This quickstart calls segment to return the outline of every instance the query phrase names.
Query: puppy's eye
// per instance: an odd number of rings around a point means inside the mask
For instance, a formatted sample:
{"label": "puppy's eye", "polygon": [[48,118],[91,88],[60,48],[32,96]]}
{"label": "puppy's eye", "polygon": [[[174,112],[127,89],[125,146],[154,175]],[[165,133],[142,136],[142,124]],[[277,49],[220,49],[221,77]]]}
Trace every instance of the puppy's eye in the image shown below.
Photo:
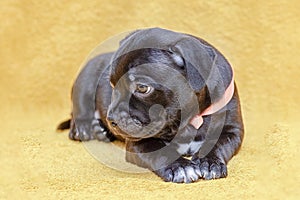
{"label": "puppy's eye", "polygon": [[137,84],[136,88],[136,92],[144,94],[149,94],[151,92],[152,88],[146,85],[138,84]]}

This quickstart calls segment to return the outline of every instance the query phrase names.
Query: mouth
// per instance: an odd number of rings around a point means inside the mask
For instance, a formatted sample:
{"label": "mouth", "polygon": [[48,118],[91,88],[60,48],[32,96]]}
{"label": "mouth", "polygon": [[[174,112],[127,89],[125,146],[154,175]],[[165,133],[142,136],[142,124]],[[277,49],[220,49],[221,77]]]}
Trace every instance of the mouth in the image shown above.
{"label": "mouth", "polygon": [[128,113],[121,112],[121,113],[117,115],[116,114],[114,118],[107,118],[107,121],[110,129],[113,130],[114,134],[118,135],[123,138],[129,140],[136,141],[144,139],[153,137],[159,134],[164,127],[166,122],[167,121],[163,118],[155,119],[154,121],[152,118],[151,122],[146,124],[143,122],[138,118],[134,116],[130,116],[130,118]]}
{"label": "mouth", "polygon": [[110,126],[111,129],[113,129],[115,134],[120,136],[125,139],[133,141],[138,141],[144,139],[153,137],[158,134],[158,129],[155,129],[155,128],[147,130],[147,128],[143,128],[142,126],[137,129],[139,130],[133,129],[135,130],[129,130],[128,127],[123,128],[124,127],[117,126]]}

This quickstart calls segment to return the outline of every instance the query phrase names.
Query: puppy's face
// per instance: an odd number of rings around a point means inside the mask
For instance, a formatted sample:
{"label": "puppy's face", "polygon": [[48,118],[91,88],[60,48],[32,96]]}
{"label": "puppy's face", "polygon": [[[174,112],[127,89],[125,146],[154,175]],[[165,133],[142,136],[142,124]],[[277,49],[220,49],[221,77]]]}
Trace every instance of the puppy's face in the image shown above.
{"label": "puppy's face", "polygon": [[176,73],[185,76],[182,58],[168,51],[153,49],[142,49],[127,53],[119,58],[113,63],[110,80],[113,90],[111,104],[108,111],[107,118],[108,123],[115,132],[125,138],[133,140],[138,140],[142,138],[157,137],[168,139],[172,139],[177,130],[180,123],[181,111],[179,103],[178,95],[181,91],[181,87],[176,89],[168,87],[167,81],[176,78]]}

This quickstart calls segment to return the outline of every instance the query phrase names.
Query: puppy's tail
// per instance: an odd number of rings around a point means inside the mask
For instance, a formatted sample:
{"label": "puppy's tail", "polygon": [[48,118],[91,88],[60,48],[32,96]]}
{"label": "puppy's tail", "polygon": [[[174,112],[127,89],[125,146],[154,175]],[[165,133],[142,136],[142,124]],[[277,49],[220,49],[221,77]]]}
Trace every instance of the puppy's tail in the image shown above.
{"label": "puppy's tail", "polygon": [[70,129],[71,125],[71,119],[69,119],[67,120],[62,122],[58,125],[56,130],[58,131],[62,131],[65,130]]}

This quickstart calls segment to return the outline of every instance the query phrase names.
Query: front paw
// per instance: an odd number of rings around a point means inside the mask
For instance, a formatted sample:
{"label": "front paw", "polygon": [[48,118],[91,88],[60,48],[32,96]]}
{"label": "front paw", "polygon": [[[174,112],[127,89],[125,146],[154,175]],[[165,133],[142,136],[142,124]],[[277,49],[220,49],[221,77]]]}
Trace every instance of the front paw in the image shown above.
{"label": "front paw", "polygon": [[100,141],[109,142],[114,140],[115,138],[114,137],[100,120],[96,119],[85,119],[75,120],[75,122],[72,118],[71,126],[69,134],[69,138],[73,140],[82,141],[88,141],[93,139],[97,139]]}
{"label": "front paw", "polygon": [[116,139],[115,137],[103,123],[100,119],[94,119],[92,123],[93,133],[93,135],[97,140],[107,142],[111,142],[115,140]]}
{"label": "front paw", "polygon": [[227,176],[227,169],[226,164],[223,163],[219,158],[213,157],[206,157],[202,158],[193,158],[192,161],[199,167],[200,173],[200,177],[206,180],[216,179],[221,178],[223,178]]}
{"label": "front paw", "polygon": [[69,134],[69,138],[72,140],[81,141],[87,141],[93,139],[94,139],[92,132],[92,119],[75,119],[77,120],[72,119],[71,121],[71,125]]}
{"label": "front paw", "polygon": [[156,174],[161,177],[164,181],[168,182],[181,183],[189,183],[197,181],[199,178],[201,173],[199,167],[189,160],[188,160],[184,158],[180,158],[168,166],[164,168],[155,171]]}

